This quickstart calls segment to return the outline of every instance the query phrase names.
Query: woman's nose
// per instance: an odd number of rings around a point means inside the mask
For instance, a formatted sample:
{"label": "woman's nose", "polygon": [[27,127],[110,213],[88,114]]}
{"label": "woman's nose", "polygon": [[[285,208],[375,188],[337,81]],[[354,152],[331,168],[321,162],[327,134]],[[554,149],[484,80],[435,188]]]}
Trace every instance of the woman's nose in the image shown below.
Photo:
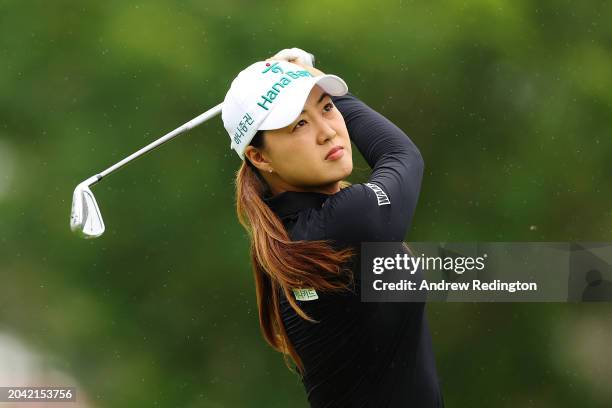
{"label": "woman's nose", "polygon": [[323,121],[322,123],[321,121],[318,131],[320,143],[324,143],[328,140],[333,139],[337,134],[337,133],[334,128],[333,128],[328,124]]}

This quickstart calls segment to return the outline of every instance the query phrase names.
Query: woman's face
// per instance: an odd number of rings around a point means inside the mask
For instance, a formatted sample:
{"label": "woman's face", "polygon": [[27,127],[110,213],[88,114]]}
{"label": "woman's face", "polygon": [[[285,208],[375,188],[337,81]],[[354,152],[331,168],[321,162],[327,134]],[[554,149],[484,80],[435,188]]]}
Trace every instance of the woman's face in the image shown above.
{"label": "woman's face", "polygon": [[[245,154],[260,171],[270,186],[274,195],[283,191],[314,191],[332,194],[339,190],[339,182],[352,173],[353,166],[351,144],[347,128],[343,117],[330,98],[319,86],[315,85],[310,92],[302,112],[294,122],[284,128],[264,131],[263,148],[258,149],[248,145]],[[332,147],[341,149],[333,154]]]}

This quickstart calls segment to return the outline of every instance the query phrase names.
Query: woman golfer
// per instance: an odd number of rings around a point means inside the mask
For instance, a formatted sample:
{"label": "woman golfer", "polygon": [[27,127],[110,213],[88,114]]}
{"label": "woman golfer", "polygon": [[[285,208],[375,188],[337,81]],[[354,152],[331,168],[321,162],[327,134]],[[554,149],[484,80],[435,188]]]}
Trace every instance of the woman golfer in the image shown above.
{"label": "woman golfer", "polygon": [[[231,139],[231,146],[243,161],[236,178],[237,213],[251,240],[250,252],[254,275],[261,330],[267,342],[296,365],[312,407],[441,407],[442,403],[429,330],[424,311],[424,303],[368,303],[360,301],[359,253],[361,241],[403,241],[417,204],[423,170],[423,161],[418,149],[403,131],[350,93],[345,82],[337,76],[324,74],[298,58],[279,53],[275,57],[249,65],[233,81],[224,101],[222,119]],[[373,169],[368,182],[350,185],[344,180],[353,170],[351,140]]]}

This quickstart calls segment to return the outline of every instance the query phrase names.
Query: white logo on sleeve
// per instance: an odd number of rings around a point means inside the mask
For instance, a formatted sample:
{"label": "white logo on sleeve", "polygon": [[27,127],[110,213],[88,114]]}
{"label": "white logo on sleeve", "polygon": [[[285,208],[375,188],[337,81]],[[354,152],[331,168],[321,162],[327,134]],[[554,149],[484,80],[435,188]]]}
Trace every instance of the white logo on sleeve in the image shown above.
{"label": "white logo on sleeve", "polygon": [[294,287],[293,292],[297,300],[304,301],[316,300],[318,299],[318,295],[314,288],[295,288]]}
{"label": "white logo on sleeve", "polygon": [[390,204],[390,201],[387,195],[382,189],[382,188],[375,184],[371,183],[365,183],[366,187],[367,186],[374,191],[377,197],[378,202],[378,206],[380,206]]}

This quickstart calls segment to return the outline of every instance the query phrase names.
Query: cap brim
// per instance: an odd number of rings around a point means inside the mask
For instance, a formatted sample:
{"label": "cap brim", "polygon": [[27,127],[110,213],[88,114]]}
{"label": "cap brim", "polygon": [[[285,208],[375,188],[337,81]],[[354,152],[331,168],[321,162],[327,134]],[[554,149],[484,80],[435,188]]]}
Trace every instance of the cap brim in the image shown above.
{"label": "cap brim", "polygon": [[268,130],[284,128],[292,123],[301,113],[312,88],[316,85],[320,86],[323,90],[332,96],[340,96],[345,95],[348,91],[348,86],[342,78],[332,74],[326,74],[319,76],[313,77],[311,81],[305,81],[295,88],[288,88],[279,94],[276,101],[277,103],[262,123],[258,128],[260,130]]}

